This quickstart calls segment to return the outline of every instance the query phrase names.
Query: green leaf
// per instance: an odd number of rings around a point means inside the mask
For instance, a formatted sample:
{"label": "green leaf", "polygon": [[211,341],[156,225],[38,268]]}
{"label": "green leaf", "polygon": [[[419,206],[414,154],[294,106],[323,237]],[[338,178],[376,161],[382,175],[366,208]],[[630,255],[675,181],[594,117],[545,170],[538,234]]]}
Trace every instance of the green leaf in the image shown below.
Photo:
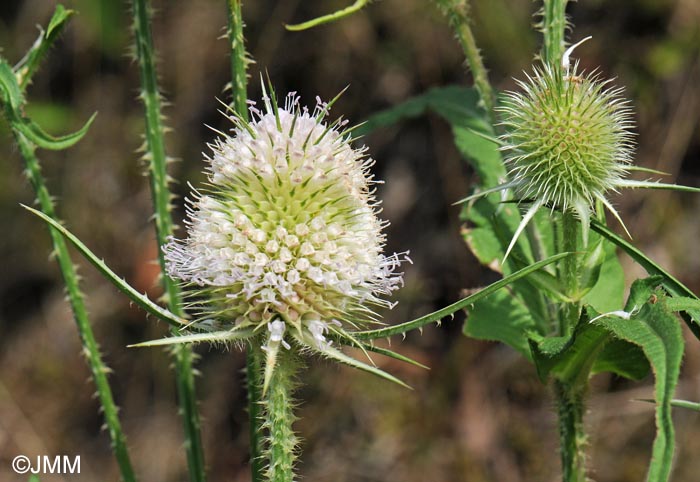
{"label": "green leaf", "polygon": [[666,482],[671,472],[674,449],[674,430],[671,415],[671,406],[679,375],[684,346],[682,331],[672,311],[668,306],[666,293],[659,289],[655,289],[663,278],[653,277],[642,280],[638,280],[632,285],[626,310],[633,313],[629,319],[606,317],[599,319],[596,324],[604,327],[617,337],[639,346],[649,361],[655,376],[656,422],[657,430],[647,480],[651,482]]}
{"label": "green leaf", "polygon": [[[675,297],[683,297],[695,300],[699,299],[691,290],[649,258],[642,252],[633,245],[610,230],[608,227],[596,220],[591,220],[591,228],[622,249],[633,259],[638,263],[651,275],[657,275],[661,277],[662,283],[665,289]],[[681,315],[688,314],[682,317],[696,338],[700,340],[700,309],[692,307],[687,307]]]}
{"label": "green leaf", "polygon": [[498,148],[498,144],[487,138],[493,136],[492,128],[485,112],[478,106],[480,97],[476,89],[456,86],[449,86],[429,90],[424,94],[412,98],[398,105],[374,115],[355,131],[355,136],[362,136],[379,128],[393,125],[402,120],[420,116],[430,111],[440,116],[450,124],[457,148],[463,156],[469,160],[481,178],[482,185],[494,186],[500,183],[499,179],[505,176],[505,171]]}
{"label": "green leaf", "polygon": [[474,304],[473,308],[468,311],[468,317],[463,328],[463,333],[468,336],[477,339],[502,342],[512,347],[530,360],[531,356],[528,340],[528,334],[539,331],[538,326],[531,314],[520,298],[516,296],[509,290],[501,290]]}
{"label": "green leaf", "polygon": [[94,113],[83,126],[76,132],[62,136],[53,136],[43,131],[39,125],[29,119],[25,118],[18,119],[12,122],[12,126],[25,136],[30,141],[39,147],[52,150],[62,150],[71,147],[84,137],[95,118],[98,113]]}
{"label": "green leaf", "polygon": [[179,329],[186,325],[187,321],[153,302],[146,296],[138,292],[115,273],[100,259],[93,253],[74,235],[58,222],[39,211],[25,205],[21,205],[26,209],[40,218],[55,229],[77,248],[80,253],[108,280],[118,289],[128,296],[133,302],[149,313]]}
{"label": "green leaf", "polygon": [[[697,411],[700,411],[700,403],[683,400],[675,399],[671,401],[671,405],[674,407],[684,408]],[[656,402],[652,399],[638,399],[637,401],[647,402],[652,403]]]}
{"label": "green leaf", "polygon": [[378,347],[370,343],[363,343],[361,345],[364,350],[374,352],[415,366],[421,368],[428,370],[431,369],[427,366],[422,364],[417,361],[393,351],[384,348]]}
{"label": "green leaf", "polygon": [[290,25],[285,25],[285,28],[290,31],[300,31],[312,28],[316,26],[336,21],[357,12],[367,5],[372,0],[357,0],[352,4],[345,8],[332,13],[298,24]]}
{"label": "green leaf", "polygon": [[611,337],[609,332],[603,327],[589,322],[587,316],[582,316],[570,338],[562,337],[530,338],[530,346],[538,375],[544,383],[550,376],[555,376],[569,386],[582,386],[586,383],[597,356]]}
{"label": "green leaf", "polygon": [[649,374],[650,370],[650,366],[648,361],[640,347],[624,340],[617,339],[613,339],[604,345],[602,350],[595,360],[591,372],[593,374],[606,372],[610,372],[635,381],[641,380]]}
{"label": "green leaf", "polygon": [[2,101],[8,104],[13,112],[18,112],[20,108],[24,103],[24,98],[14,73],[11,67],[4,59],[0,58],[0,94],[2,94]]}
{"label": "green leaf", "polygon": [[70,17],[73,15],[74,11],[65,9],[61,4],[57,4],[46,31],[40,28],[40,34],[32,46],[24,57],[15,68],[19,86],[24,91],[31,81],[32,77],[39,67],[41,61],[62,31]]}
{"label": "green leaf", "polygon": [[441,309],[408,322],[380,329],[364,331],[353,333],[353,336],[359,340],[375,339],[389,337],[398,334],[402,334],[412,330],[419,329],[426,325],[434,322],[438,322],[443,318],[451,315],[457,311],[466,308],[481,299],[518,280],[534,272],[573,253],[561,253],[545,260],[535,263],[507,276],[483,289],[477,292]]}
{"label": "green leaf", "polygon": [[601,313],[617,310],[623,303],[625,288],[625,281],[624,272],[616,254],[615,246],[609,243],[604,243],[602,249],[605,254],[605,258],[599,270],[595,283],[588,293],[583,297],[583,302],[591,306],[597,311]]}
{"label": "green leaf", "polygon": [[379,377],[395,383],[406,388],[412,389],[411,387],[399,379],[388,373],[378,368],[355,359],[345,354],[341,351],[331,346],[326,347],[322,350],[316,349],[316,343],[306,332],[294,335],[298,342],[303,346],[310,348],[312,352],[360,370],[370,373]]}
{"label": "green leaf", "polygon": [[228,343],[242,341],[247,339],[254,335],[254,331],[251,327],[243,329],[191,334],[178,336],[172,336],[160,339],[143,342],[131,345],[128,347],[148,347],[181,344],[200,343],[204,342],[213,343]]}

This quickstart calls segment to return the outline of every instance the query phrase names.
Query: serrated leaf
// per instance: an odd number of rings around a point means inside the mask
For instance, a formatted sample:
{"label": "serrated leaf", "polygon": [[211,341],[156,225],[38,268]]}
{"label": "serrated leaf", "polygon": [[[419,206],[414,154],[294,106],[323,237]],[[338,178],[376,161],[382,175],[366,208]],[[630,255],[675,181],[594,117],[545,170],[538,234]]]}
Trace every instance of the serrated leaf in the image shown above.
{"label": "serrated leaf", "polygon": [[629,319],[604,317],[595,322],[607,329],[617,337],[639,346],[649,361],[655,376],[656,422],[656,432],[647,479],[648,482],[664,482],[668,480],[671,471],[675,444],[671,409],[673,397],[678,380],[684,348],[682,331],[673,313],[668,307],[666,294],[657,288],[660,278],[649,278],[644,280],[638,280],[632,285],[626,310],[632,312]]}
{"label": "serrated leaf", "polygon": [[62,235],[108,280],[118,289],[125,294],[136,304],[147,312],[179,329],[186,325],[187,321],[155,303],[132,287],[115,273],[74,235],[58,222],[39,211],[27,206],[21,205],[26,209],[43,220]]}
{"label": "serrated leaf", "polygon": [[591,374],[610,372],[635,381],[641,380],[649,374],[650,370],[650,365],[642,350],[638,346],[624,340],[616,339],[612,339],[605,345],[593,364]]}
{"label": "serrated leaf", "polygon": [[539,378],[545,382],[551,375],[571,386],[582,386],[587,380],[596,358],[606,343],[611,337],[609,332],[605,328],[595,324],[589,323],[587,317],[583,316],[580,320],[570,338],[562,337],[530,338],[530,346]]}
{"label": "serrated leaf", "polygon": [[[613,232],[606,226],[596,220],[591,220],[591,228],[619,247],[646,270],[651,275],[660,276],[661,281],[665,289],[675,297],[685,297],[696,300],[700,298],[678,280],[648,257],[633,245]],[[700,340],[700,310],[689,306],[682,314],[683,319],[696,338]]]}

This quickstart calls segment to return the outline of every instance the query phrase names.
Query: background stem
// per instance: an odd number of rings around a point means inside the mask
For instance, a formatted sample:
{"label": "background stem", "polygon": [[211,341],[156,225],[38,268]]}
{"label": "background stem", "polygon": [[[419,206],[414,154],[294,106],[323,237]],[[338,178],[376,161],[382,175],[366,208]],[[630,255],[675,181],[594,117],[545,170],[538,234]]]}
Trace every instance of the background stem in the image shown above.
{"label": "background stem", "polygon": [[[262,370],[261,355],[255,344],[255,340],[247,346],[246,357],[246,370],[249,419],[250,426],[249,431],[252,482],[259,482],[263,480],[264,474],[263,446],[262,433],[263,420],[261,414],[262,392]],[[231,109],[244,121],[248,121],[247,98],[247,69],[248,61],[246,56],[244,30],[244,24],[242,16],[240,0],[227,0],[228,20],[228,35],[230,43],[231,67]]]}
{"label": "background stem", "polygon": [[574,388],[559,381],[555,381],[554,387],[558,410],[563,482],[586,482],[585,465],[585,449],[586,438],[583,425],[583,416],[584,410],[583,395]]}
{"label": "background stem", "polygon": [[469,5],[468,0],[437,0],[437,4],[445,14],[459,41],[474,79],[474,83],[486,111],[492,124],[495,125],[496,119],[494,108],[495,104],[495,96],[491,85],[488,78],[487,70],[485,67],[470,26]]}
{"label": "background stem", "polygon": [[542,30],[544,37],[544,41],[542,57],[545,62],[551,66],[559,66],[565,49],[565,31],[567,23],[565,11],[568,0],[544,0]]}
{"label": "background stem", "polygon": [[[160,249],[173,233],[173,225],[170,202],[172,197],[168,187],[167,162],[164,141],[164,127],[161,115],[161,106],[154,60],[154,53],[147,0],[134,0],[133,6],[136,53],[140,71],[141,89],[140,96],[145,106],[146,134],[146,157],[149,166],[157,241]],[[189,345],[177,345],[172,351],[175,361],[176,382],[180,409],[183,421],[185,444],[190,480],[194,482],[202,482],[206,480],[203,454],[200,431],[200,420],[196,402],[194,372],[193,367],[195,357]],[[164,299],[170,311],[180,316],[184,316],[182,305],[182,295],[178,286],[172,279],[165,275],[165,263],[163,250],[158,249],[158,258],[161,269],[161,280],[164,290]],[[178,334],[177,330],[172,329],[172,334]]]}
{"label": "background stem", "polygon": [[[89,321],[87,310],[79,286],[79,277],[71,259],[63,236],[50,226],[49,230],[52,239],[55,253],[66,288],[68,297],[72,310],[87,362],[90,368],[97,391],[97,395],[104,415],[105,423],[111,439],[112,447],[120,472],[122,482],[135,482],[136,480],[126,445],[126,440],[119,421],[118,412],[107,377],[109,370],[103,361]],[[42,175],[39,161],[35,154],[35,146],[20,133],[13,131],[26,167],[26,174],[36,194],[41,211],[53,219],[57,219],[51,198]]]}

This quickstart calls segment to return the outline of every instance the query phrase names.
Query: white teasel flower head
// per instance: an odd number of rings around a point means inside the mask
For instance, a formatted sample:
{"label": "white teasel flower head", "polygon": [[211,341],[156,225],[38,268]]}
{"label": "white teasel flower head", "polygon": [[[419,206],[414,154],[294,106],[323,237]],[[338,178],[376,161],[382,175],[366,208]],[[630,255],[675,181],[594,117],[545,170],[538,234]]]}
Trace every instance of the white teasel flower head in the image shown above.
{"label": "white teasel flower head", "polygon": [[403,284],[402,273],[395,272],[408,253],[383,255],[385,237],[381,230],[388,224],[378,219],[373,177],[368,172],[374,161],[366,155],[366,148],[353,148],[344,121],[324,122],[330,106],[319,99],[313,112],[299,106],[299,99],[293,92],[287,96],[284,107],[278,107],[273,92],[270,100],[265,93],[263,111],[250,104],[251,122],[231,115],[234,127],[231,135],[221,135],[210,147],[207,187],[196,192],[188,207],[188,237],[183,240],[171,240],[164,248],[168,274],[186,285],[191,296],[189,304],[194,316],[193,329],[211,330],[212,319],[218,329],[243,336],[259,336],[268,355],[267,380],[280,347],[290,349],[293,345],[325,354],[338,352],[331,346],[333,338],[352,342],[352,332],[378,319],[370,306],[393,307],[384,298]]}

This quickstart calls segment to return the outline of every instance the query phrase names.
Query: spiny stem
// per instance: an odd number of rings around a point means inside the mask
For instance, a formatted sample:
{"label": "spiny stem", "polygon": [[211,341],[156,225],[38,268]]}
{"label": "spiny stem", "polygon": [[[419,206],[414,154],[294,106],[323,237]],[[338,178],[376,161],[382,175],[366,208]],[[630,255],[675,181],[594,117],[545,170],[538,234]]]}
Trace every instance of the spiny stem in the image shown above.
{"label": "spiny stem", "polygon": [[[251,468],[253,482],[261,482],[263,478],[263,452],[262,429],[263,420],[260,411],[262,396],[261,390],[262,381],[261,355],[254,341],[248,346],[246,354],[247,361],[246,370],[250,427],[249,431]],[[228,33],[231,51],[231,82],[232,96],[231,107],[238,117],[244,120],[248,120],[247,99],[247,68],[248,62],[245,49],[244,24],[242,16],[240,0],[227,0],[228,14]]]}
{"label": "spiny stem", "polygon": [[[145,107],[146,129],[146,145],[152,191],[157,242],[161,248],[173,233],[173,225],[170,202],[172,196],[168,188],[167,157],[165,152],[164,137],[165,128],[162,122],[160,96],[158,89],[149,13],[148,0],[134,0],[133,5],[136,52],[140,73],[142,90],[140,95]],[[193,364],[195,357],[190,346],[177,346],[172,350],[175,361],[177,392],[184,428],[186,449],[190,479],[193,482],[202,482],[206,480],[204,460],[200,431],[200,422],[195,392],[195,385]],[[165,293],[164,297],[170,311],[180,316],[184,316],[182,305],[182,295],[177,284],[167,276],[162,275],[161,279]],[[162,272],[165,273],[165,262],[163,250],[159,248],[158,257]],[[172,329],[173,333],[177,335],[177,330]]]}
{"label": "spiny stem", "polygon": [[249,423],[249,435],[251,455],[251,468],[252,482],[262,482],[264,475],[262,428],[264,422],[261,411],[262,389],[262,355],[255,345],[255,339],[248,347],[246,355],[247,355],[246,376],[247,380]]}
{"label": "spiny stem", "polygon": [[293,412],[294,407],[293,392],[296,384],[294,378],[299,362],[291,351],[284,350],[280,355],[264,402],[265,408],[265,421],[264,426],[267,430],[268,435],[266,449],[268,461],[267,478],[269,482],[294,482],[294,466],[296,461],[298,440],[292,428],[293,423],[296,419]]}
{"label": "spiny stem", "polygon": [[586,482],[585,459],[585,450],[586,438],[583,425],[583,417],[584,411],[583,394],[579,391],[558,381],[553,384],[558,408],[561,458],[563,475],[563,482]]}
{"label": "spiny stem", "polygon": [[545,62],[552,67],[560,68],[560,64],[565,48],[565,30],[567,25],[566,16],[566,6],[569,0],[544,0],[543,17],[541,26],[544,37],[544,41],[542,57]]}
{"label": "spiny stem", "polygon": [[[579,262],[578,257],[573,256],[562,259],[562,266],[561,277],[566,291],[566,295],[575,301],[568,303],[564,303],[562,307],[562,315],[560,325],[560,336],[570,336],[579,320],[581,309],[581,304],[579,300],[580,282]],[[578,241],[580,230],[580,224],[573,213],[567,212],[563,212],[561,220],[562,225],[561,248],[561,252],[576,252],[578,248]]]}
{"label": "spiny stem", "polygon": [[[81,339],[85,356],[90,367],[107,428],[123,482],[133,482],[137,480],[134,473],[126,445],[126,440],[119,421],[118,412],[107,377],[109,370],[104,363],[92,330],[82,294],[79,287],[79,277],[71,259],[63,236],[53,228],[49,228],[57,260],[67,291],[69,301],[72,308],[79,335]],[[35,191],[41,210],[49,217],[56,219],[56,213],[48,190],[41,172],[39,161],[35,154],[35,147],[21,133],[13,132],[26,166],[26,174]]]}
{"label": "spiny stem", "polygon": [[228,32],[231,49],[231,81],[232,97],[231,108],[244,120],[248,120],[247,97],[247,65],[248,61],[246,57],[245,40],[243,30],[245,26],[242,17],[240,0],[227,0],[228,12]]}
{"label": "spiny stem", "polygon": [[493,125],[496,119],[494,110],[495,100],[493,89],[489,81],[487,72],[482,59],[470,26],[469,5],[468,0],[436,0],[438,5],[444,13],[447,18],[450,25],[454,30],[457,37],[461,45],[474,79],[475,86],[479,94],[484,107]]}

